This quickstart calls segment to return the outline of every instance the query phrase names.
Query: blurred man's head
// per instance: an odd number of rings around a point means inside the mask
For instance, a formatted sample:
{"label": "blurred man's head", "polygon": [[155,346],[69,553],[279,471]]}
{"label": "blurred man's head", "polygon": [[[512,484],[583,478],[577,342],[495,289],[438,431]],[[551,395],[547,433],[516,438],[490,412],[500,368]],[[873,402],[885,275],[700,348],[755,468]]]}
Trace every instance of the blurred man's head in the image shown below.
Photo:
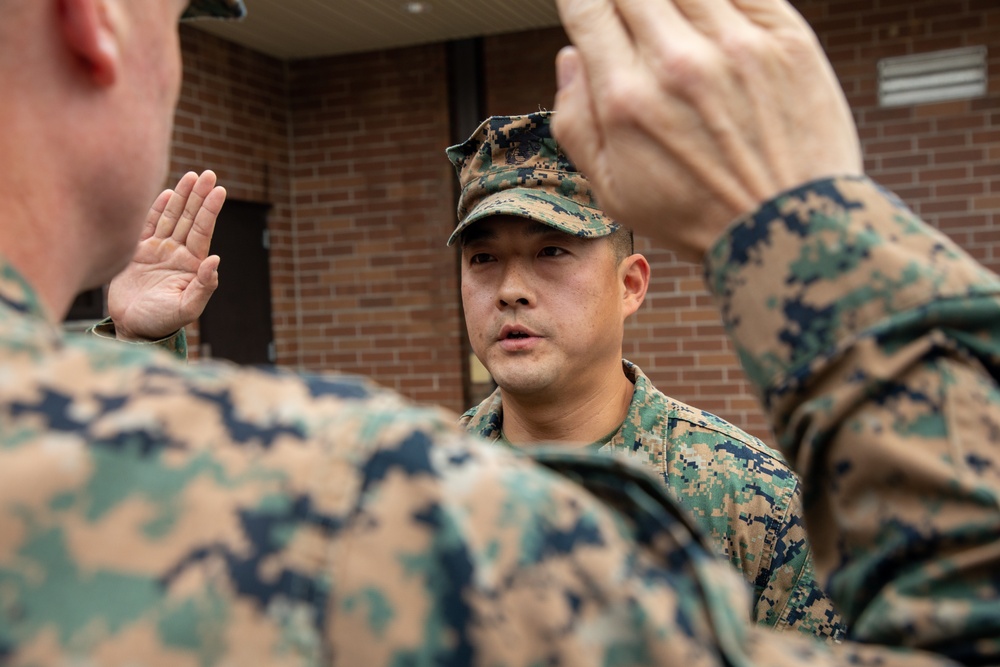
{"label": "blurred man's head", "polygon": [[[5,86],[5,100],[0,115],[0,154],[11,167],[0,195],[11,233],[4,237],[2,250],[32,282],[67,283],[60,288],[71,292],[106,282],[130,259],[148,207],[166,181],[174,114],[182,83],[178,22],[183,17],[239,17],[245,12],[241,1],[223,0],[0,0],[0,74]],[[39,281],[34,275],[45,256],[60,264],[60,274]],[[39,286],[56,315],[67,304],[65,294],[48,295],[44,285]]]}

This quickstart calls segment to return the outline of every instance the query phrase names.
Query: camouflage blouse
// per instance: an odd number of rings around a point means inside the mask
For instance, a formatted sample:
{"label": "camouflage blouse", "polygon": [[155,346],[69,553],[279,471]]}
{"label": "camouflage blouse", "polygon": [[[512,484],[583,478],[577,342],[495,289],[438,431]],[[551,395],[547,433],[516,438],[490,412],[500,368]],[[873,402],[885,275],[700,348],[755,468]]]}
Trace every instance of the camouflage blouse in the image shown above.
{"label": "camouflage blouse", "polygon": [[[623,360],[624,373],[634,384],[633,397],[623,424],[599,452],[626,456],[652,472],[710,536],[720,552],[737,568],[752,588],[753,608],[749,614],[757,623],[778,629],[792,629],[813,636],[840,638],[845,634],[843,624],[814,577],[811,554],[803,526],[800,482],[780,454],[750,435],[710,413],[690,407],[659,392],[636,365]],[[460,420],[468,431],[494,441],[501,439],[502,402],[499,388],[478,406],[466,412]]]}

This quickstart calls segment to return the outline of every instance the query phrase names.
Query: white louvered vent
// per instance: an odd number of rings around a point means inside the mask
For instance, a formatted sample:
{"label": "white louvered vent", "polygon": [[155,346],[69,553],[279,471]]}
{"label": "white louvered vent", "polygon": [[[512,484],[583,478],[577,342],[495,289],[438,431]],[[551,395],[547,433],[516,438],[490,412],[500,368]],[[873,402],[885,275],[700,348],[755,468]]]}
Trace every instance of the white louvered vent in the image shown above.
{"label": "white louvered vent", "polygon": [[880,106],[887,107],[969,98],[985,95],[987,87],[986,46],[977,46],[929,53],[881,59],[878,64]]}

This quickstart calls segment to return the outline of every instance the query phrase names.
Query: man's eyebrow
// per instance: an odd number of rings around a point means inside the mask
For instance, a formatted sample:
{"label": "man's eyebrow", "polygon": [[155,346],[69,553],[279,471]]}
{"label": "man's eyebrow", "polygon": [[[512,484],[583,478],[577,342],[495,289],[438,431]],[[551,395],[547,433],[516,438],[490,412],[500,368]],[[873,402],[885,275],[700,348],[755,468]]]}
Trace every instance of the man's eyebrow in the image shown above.
{"label": "man's eyebrow", "polygon": [[474,225],[464,229],[459,239],[462,247],[474,242],[496,238],[496,232],[488,226],[482,225]]}

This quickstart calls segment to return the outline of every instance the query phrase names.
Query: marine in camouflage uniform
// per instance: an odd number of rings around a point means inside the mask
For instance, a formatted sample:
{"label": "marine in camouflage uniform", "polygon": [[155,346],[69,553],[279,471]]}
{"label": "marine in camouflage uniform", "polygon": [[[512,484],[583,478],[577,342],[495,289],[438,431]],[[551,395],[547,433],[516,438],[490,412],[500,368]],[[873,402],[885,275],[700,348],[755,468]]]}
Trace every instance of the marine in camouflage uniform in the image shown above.
{"label": "marine in camouflage uniform", "polygon": [[[589,446],[597,452],[626,456],[651,471],[695,518],[721,553],[738,569],[753,589],[752,619],[774,629],[793,629],[808,635],[839,638],[844,634],[843,623],[816,580],[804,526],[799,480],[781,455],[754,437],[710,413],[695,409],[658,391],[636,365],[624,359],[623,371],[635,388],[621,426],[607,438]],[[448,149],[463,188],[459,206],[459,224],[448,241],[453,244],[469,226],[492,216],[511,215],[541,222],[575,236],[600,239],[620,227],[600,210],[586,178],[577,171],[550,134],[550,111],[521,116],[489,118],[466,143]],[[503,388],[499,389],[461,417],[461,424],[472,434],[510,446],[503,434]]]}

